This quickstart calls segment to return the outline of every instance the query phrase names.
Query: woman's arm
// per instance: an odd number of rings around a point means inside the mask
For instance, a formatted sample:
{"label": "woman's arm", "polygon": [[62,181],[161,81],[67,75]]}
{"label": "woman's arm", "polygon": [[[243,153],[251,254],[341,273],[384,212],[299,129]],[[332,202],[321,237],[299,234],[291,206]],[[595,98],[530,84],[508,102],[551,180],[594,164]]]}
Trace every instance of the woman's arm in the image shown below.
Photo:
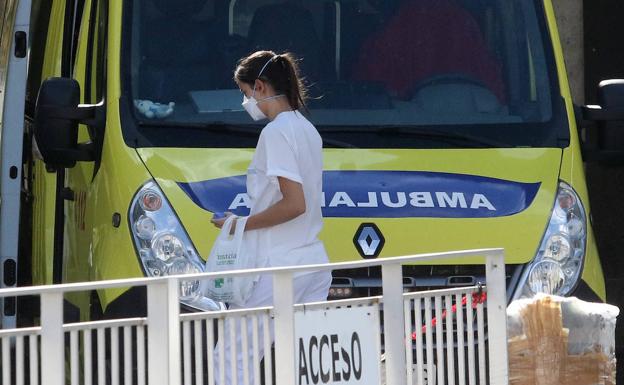
{"label": "woman's arm", "polygon": [[248,218],[246,226],[246,230],[253,230],[278,225],[284,223],[293,219],[304,213],[306,209],[305,199],[302,185],[289,179],[282,177],[278,177],[278,181],[283,198],[272,206],[267,209]]}
{"label": "woman's arm", "polygon": [[[284,223],[293,219],[304,213],[306,209],[305,199],[302,185],[289,179],[282,177],[277,177],[282,195],[282,199],[267,209],[248,218],[245,230],[254,230],[277,225]],[[226,218],[212,220],[216,227],[221,228]]]}

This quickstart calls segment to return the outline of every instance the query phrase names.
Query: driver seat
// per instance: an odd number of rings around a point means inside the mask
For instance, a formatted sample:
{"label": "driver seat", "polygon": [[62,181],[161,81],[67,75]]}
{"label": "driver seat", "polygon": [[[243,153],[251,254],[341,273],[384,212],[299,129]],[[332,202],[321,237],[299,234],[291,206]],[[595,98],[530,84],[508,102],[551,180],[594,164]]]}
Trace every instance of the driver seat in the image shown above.
{"label": "driver seat", "polygon": [[505,103],[505,89],[500,66],[495,57],[490,53],[481,33],[480,27],[469,12],[456,4],[454,0],[405,0],[382,29],[370,35],[363,43],[354,67],[354,80],[380,82],[389,91],[404,99],[412,98],[417,84],[426,82],[433,77],[442,77],[446,74],[461,74],[479,83],[494,94],[500,103]]}

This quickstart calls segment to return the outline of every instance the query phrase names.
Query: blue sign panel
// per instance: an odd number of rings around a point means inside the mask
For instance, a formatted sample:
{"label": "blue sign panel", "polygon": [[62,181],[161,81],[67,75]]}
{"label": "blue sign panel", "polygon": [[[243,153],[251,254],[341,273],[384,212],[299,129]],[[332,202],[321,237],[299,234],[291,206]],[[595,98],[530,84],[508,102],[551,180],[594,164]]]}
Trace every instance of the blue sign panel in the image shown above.
{"label": "blue sign panel", "polygon": [[[432,172],[410,171],[325,171],[323,177],[323,216],[328,217],[395,218],[414,217],[461,218],[477,218],[509,216],[524,211],[533,201],[542,183],[524,183],[471,175]],[[231,211],[239,215],[248,215],[251,202],[246,193],[246,176],[236,176],[189,183],[177,183],[197,205],[211,212]]]}

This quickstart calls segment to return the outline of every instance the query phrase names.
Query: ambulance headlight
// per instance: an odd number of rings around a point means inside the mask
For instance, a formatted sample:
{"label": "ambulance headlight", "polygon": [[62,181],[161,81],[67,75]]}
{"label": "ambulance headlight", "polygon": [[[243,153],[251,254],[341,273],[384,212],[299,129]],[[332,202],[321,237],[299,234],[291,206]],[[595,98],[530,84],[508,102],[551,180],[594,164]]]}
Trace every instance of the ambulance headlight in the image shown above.
{"label": "ambulance headlight", "polygon": [[[203,269],[184,258],[176,258],[168,268],[168,274],[173,275],[192,274],[201,273]],[[200,288],[200,280],[180,280],[180,298],[183,300],[193,300],[197,298],[201,295]]]}
{"label": "ambulance headlight", "polygon": [[[202,273],[204,262],[199,257],[194,246],[168,201],[158,186],[154,181],[149,181],[139,189],[131,204],[129,212],[129,224],[139,260],[146,276],[157,276]],[[183,303],[201,310],[218,310],[222,308],[219,304],[206,298],[201,295],[199,280],[180,280],[180,298]]]}
{"label": "ambulance headlight", "polygon": [[569,238],[564,234],[560,233],[552,236],[547,240],[544,252],[544,258],[549,259],[559,262],[563,261],[570,257],[571,249],[571,242]]}
{"label": "ambulance headlight", "polygon": [[149,240],[153,238],[156,229],[154,221],[149,217],[142,215],[134,224],[134,228],[136,233],[138,237],[144,240]]}
{"label": "ambulance headlight", "polygon": [[555,293],[561,290],[562,286],[565,284],[565,280],[563,272],[559,263],[549,260],[543,260],[532,266],[527,282],[529,289],[534,293]]}
{"label": "ambulance headlight", "polygon": [[164,262],[166,262],[173,258],[184,258],[184,245],[182,241],[173,234],[165,233],[152,238],[152,249],[156,258]]}
{"label": "ambulance headlight", "polygon": [[532,262],[528,264],[522,277],[514,298],[529,297],[537,293],[543,293],[564,296],[570,293],[576,286],[580,278],[585,254],[587,230],[585,210],[577,194],[568,184],[560,181],[557,195],[550,220],[536,256]]}

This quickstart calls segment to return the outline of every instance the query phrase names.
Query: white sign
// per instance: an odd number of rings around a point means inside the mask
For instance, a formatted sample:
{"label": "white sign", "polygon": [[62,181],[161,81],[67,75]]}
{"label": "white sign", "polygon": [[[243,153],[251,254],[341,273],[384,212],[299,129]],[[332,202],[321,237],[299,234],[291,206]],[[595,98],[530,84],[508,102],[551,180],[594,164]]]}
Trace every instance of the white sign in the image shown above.
{"label": "white sign", "polygon": [[295,335],[296,369],[297,385],[337,384],[344,385],[380,385],[380,333],[379,308],[377,304],[359,307],[310,310],[302,310],[295,313]]}

